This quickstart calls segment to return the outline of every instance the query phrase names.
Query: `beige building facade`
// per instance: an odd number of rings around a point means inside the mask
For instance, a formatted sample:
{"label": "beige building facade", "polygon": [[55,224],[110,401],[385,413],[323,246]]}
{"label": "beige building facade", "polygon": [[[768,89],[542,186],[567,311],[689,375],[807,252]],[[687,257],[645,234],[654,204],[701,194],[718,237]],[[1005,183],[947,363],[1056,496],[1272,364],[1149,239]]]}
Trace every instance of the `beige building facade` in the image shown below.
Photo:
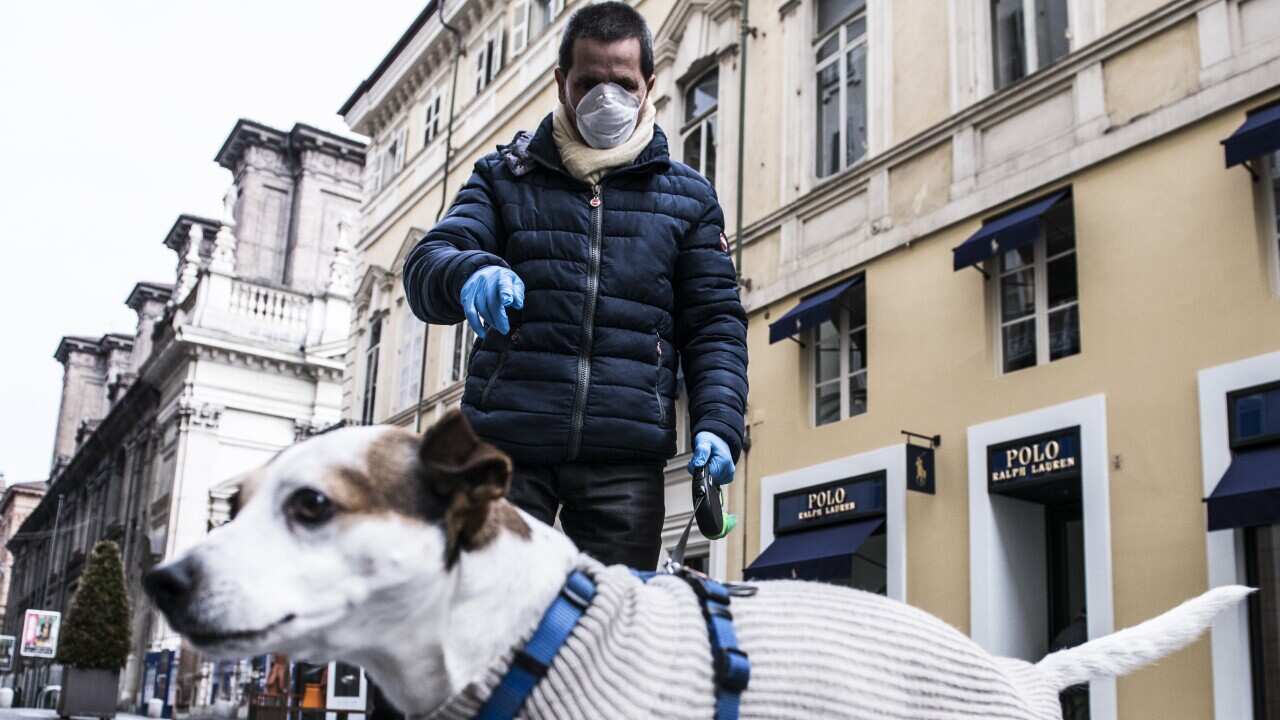
{"label": "beige building facade", "polygon": [[[732,1],[644,0],[636,4],[655,30],[657,106],[675,156],[712,178],[725,208],[729,238],[741,246],[742,297],[750,318],[749,442],[729,497],[743,524],[728,540],[707,546],[712,573],[733,579],[787,571],[880,591],[939,615],[994,652],[1029,658],[1137,623],[1215,585],[1250,582],[1265,587],[1259,598],[1216,623],[1211,637],[1158,665],[1116,682],[1097,682],[1063,700],[1073,718],[1280,718],[1280,520],[1232,520],[1210,531],[1211,496],[1273,448],[1280,365],[1280,229],[1277,224],[1280,128],[1262,120],[1280,97],[1280,0],[793,0],[749,5],[745,104],[739,90],[741,5]],[[463,37],[454,113],[449,110],[452,37],[432,4],[342,110],[350,126],[372,140],[357,253],[363,262],[343,401],[349,420],[425,425],[460,397],[469,334],[462,328],[421,327],[404,303],[399,274],[403,258],[468,175],[474,159],[539,121],[556,103],[551,74],[559,28],[575,6],[480,2],[449,3],[443,14]],[[687,487],[677,459],[669,476],[669,528],[687,516]],[[1228,168],[1223,140],[1257,152]],[[1248,138],[1235,135],[1246,122],[1262,127]],[[745,143],[738,143],[739,111],[745,107]]]}

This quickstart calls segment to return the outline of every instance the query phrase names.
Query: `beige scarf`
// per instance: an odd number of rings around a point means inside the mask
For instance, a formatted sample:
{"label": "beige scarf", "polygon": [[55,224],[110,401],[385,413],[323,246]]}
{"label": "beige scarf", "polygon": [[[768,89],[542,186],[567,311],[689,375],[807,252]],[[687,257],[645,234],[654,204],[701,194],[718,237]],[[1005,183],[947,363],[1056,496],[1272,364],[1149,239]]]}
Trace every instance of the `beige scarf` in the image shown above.
{"label": "beige scarf", "polygon": [[592,185],[596,184],[609,170],[629,164],[645,149],[653,138],[656,114],[653,104],[646,99],[635,129],[629,139],[614,148],[596,149],[583,142],[569,120],[562,104],[557,104],[553,116],[553,139],[559,151],[565,169],[575,178]]}

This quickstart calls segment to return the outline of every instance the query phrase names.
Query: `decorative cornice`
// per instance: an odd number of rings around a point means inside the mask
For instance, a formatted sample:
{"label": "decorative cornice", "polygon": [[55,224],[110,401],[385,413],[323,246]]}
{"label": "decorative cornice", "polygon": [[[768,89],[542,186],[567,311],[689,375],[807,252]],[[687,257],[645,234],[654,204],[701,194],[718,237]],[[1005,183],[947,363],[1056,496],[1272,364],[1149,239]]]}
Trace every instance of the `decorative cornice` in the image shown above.
{"label": "decorative cornice", "polygon": [[194,225],[202,231],[202,237],[207,241],[212,242],[222,224],[221,221],[189,214],[180,214],[165,236],[164,245],[172,250],[182,257],[187,249],[191,227]]}
{"label": "decorative cornice", "polygon": [[142,311],[147,301],[152,301],[162,303],[167,302],[173,291],[173,284],[146,282],[137,282],[125,301],[126,306],[138,313]]}
{"label": "decorative cornice", "polygon": [[235,173],[251,147],[264,147],[294,161],[303,150],[318,151],[342,159],[352,160],[363,165],[366,146],[363,142],[299,123],[287,132],[251,120],[240,118],[213,159],[220,165]]}

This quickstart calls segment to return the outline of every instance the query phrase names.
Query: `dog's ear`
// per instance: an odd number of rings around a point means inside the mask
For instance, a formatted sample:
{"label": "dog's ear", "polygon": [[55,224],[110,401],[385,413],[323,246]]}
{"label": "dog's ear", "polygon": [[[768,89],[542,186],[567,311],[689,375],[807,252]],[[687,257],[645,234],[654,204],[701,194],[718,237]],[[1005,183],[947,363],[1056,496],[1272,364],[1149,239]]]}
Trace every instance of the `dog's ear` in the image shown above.
{"label": "dog's ear", "polygon": [[512,465],[508,456],[496,447],[478,438],[461,412],[455,409],[450,411],[424,435],[418,452],[427,491],[443,504],[443,520],[446,537],[446,566],[453,566],[462,550],[476,549],[489,540],[495,531],[488,521],[491,504],[505,495],[509,487]]}

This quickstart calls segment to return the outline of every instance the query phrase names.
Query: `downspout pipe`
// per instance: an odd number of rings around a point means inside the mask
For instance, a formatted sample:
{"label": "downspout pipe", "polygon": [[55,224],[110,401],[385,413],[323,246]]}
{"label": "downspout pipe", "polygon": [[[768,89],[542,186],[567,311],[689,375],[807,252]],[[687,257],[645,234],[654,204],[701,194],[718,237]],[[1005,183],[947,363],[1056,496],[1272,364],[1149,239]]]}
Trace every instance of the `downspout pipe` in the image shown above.
{"label": "downspout pipe", "polygon": [[440,0],[439,15],[443,27],[452,34],[455,43],[453,55],[453,61],[450,98],[450,110],[447,124],[446,145],[446,151],[442,173],[441,203],[434,220],[438,223],[447,204],[448,177],[453,146],[452,140],[454,125],[458,71],[461,57],[465,55],[462,36],[459,30],[450,24],[445,17],[443,0]]}
{"label": "downspout pipe", "polygon": [[[452,140],[454,125],[458,71],[461,57],[466,55],[461,32],[449,23],[444,14],[444,0],[440,0],[438,12],[442,27],[454,37],[454,49],[452,55],[452,72],[449,108],[449,114],[447,122],[445,155],[442,173],[441,202],[435,217],[435,222],[439,222],[448,201],[447,189],[453,145]],[[420,367],[420,384],[415,411],[415,432],[422,433],[422,405],[425,397],[428,361],[428,344],[429,334],[425,328],[424,334]]]}
{"label": "downspout pipe", "polygon": [[735,266],[740,286],[745,280],[742,268],[743,260],[743,223],[745,160],[745,136],[747,76],[747,44],[748,36],[754,35],[754,30],[750,27],[748,16],[749,0],[740,0],[739,70],[738,126],[737,149],[736,196],[735,231],[734,239],[735,245]]}

